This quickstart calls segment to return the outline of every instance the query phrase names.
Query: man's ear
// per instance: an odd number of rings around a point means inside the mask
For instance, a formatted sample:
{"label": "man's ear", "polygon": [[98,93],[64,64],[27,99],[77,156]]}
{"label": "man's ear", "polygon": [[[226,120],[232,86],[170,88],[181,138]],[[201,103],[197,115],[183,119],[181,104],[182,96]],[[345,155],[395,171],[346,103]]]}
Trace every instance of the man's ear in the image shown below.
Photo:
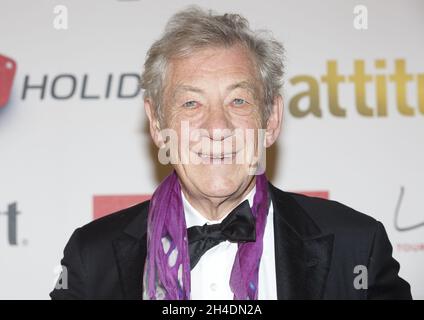
{"label": "man's ear", "polygon": [[162,136],[160,132],[160,124],[154,108],[153,103],[150,99],[145,99],[144,102],[145,111],[149,121],[149,127],[151,136],[156,146],[159,148],[164,144]]}
{"label": "man's ear", "polygon": [[279,95],[274,98],[274,100],[271,113],[267,121],[266,128],[265,143],[267,148],[271,146],[277,139],[281,130],[284,104],[283,106],[283,99],[281,95]]}

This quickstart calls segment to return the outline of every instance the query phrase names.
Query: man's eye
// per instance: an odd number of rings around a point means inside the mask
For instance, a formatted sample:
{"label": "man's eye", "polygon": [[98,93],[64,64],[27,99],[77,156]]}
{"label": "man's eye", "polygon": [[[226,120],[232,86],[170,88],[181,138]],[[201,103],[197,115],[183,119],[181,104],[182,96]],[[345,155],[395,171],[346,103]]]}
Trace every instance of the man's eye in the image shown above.
{"label": "man's eye", "polygon": [[241,106],[247,103],[247,101],[243,99],[239,98],[237,98],[233,100],[232,103],[233,105],[237,106]]}
{"label": "man's eye", "polygon": [[187,101],[189,102],[185,102],[183,105],[183,107],[188,108],[193,108],[198,106],[198,103],[195,101]]}

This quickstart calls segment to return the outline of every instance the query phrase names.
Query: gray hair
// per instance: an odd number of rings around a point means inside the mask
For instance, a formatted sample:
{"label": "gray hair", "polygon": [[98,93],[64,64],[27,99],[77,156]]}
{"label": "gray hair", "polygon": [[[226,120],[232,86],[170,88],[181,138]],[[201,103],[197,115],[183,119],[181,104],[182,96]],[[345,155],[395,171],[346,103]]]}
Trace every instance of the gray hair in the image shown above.
{"label": "gray hair", "polygon": [[232,14],[216,15],[211,10],[205,11],[195,6],[192,6],[175,14],[167,23],[164,33],[160,39],[154,42],[147,53],[144,70],[141,76],[141,87],[144,91],[144,99],[149,99],[153,104],[157,117],[162,120],[162,94],[167,66],[172,58],[190,55],[194,50],[209,47],[229,47],[239,43],[247,48],[253,55],[258,73],[259,79],[262,84],[262,101],[265,106],[263,115],[266,120],[271,113],[274,98],[279,95],[283,84],[284,67],[283,62],[284,49],[282,44],[275,40],[269,32],[264,30],[252,31],[247,20],[239,14]]}

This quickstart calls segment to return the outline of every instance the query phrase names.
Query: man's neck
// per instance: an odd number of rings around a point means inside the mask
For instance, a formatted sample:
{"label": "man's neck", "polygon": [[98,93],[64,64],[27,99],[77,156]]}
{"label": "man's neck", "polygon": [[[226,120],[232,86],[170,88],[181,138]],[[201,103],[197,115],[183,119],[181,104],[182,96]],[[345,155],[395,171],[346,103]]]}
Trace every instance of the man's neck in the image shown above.
{"label": "man's neck", "polygon": [[256,181],[255,177],[249,184],[248,186],[242,189],[238,190],[229,196],[225,197],[209,197],[202,195],[198,195],[193,193],[189,191],[182,185],[182,191],[184,194],[184,196],[193,208],[197,210],[203,217],[210,221],[216,221],[220,220],[235,208],[249,193],[254,188]]}

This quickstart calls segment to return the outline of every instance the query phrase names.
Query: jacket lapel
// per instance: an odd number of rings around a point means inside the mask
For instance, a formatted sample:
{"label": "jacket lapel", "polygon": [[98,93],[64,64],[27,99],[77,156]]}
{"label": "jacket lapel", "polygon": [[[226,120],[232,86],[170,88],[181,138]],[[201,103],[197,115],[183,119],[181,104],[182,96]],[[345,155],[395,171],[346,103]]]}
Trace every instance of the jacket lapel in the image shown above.
{"label": "jacket lapel", "polygon": [[330,266],[334,234],[322,235],[320,229],[303,209],[290,194],[282,191],[269,184],[270,188],[271,199],[273,203],[274,216],[275,253],[276,267],[277,295],[278,299],[321,299],[324,293],[325,285]]}
{"label": "jacket lapel", "polygon": [[146,255],[146,242],[147,220],[147,215],[148,205],[141,207],[142,212],[140,212],[126,228],[122,234],[117,238],[113,242],[114,251],[116,260],[118,266],[119,278],[121,285],[123,295],[125,299],[142,299],[142,281],[144,266]]}

